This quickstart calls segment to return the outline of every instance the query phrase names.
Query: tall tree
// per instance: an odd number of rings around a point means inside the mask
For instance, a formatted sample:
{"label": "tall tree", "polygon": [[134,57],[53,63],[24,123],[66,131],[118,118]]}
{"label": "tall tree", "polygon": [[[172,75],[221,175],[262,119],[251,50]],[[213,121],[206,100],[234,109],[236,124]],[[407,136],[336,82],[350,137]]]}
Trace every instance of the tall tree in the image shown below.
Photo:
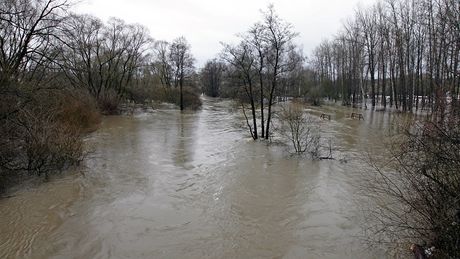
{"label": "tall tree", "polygon": [[184,111],[183,92],[184,80],[189,77],[192,73],[194,68],[194,59],[191,53],[191,48],[185,37],[179,37],[172,42],[170,46],[170,59],[173,69],[173,79],[175,87],[179,86],[180,90],[180,109]]}
{"label": "tall tree", "polygon": [[163,87],[171,87],[172,75],[172,69],[169,58],[169,50],[170,44],[166,41],[156,41],[154,45],[154,58],[153,67],[158,76]]}
{"label": "tall tree", "polygon": [[357,13],[357,18],[359,23],[362,30],[362,35],[366,51],[367,61],[367,70],[370,76],[371,90],[372,107],[375,107],[376,103],[376,84],[375,80],[376,66],[376,56],[378,40],[377,29],[377,20],[376,9],[372,8],[364,11],[360,10]]}
{"label": "tall tree", "polygon": [[207,62],[201,72],[201,81],[203,85],[203,92],[207,95],[212,97],[216,97],[220,96],[220,88],[221,86],[223,73],[225,69],[225,64],[215,59],[207,61]]}
{"label": "tall tree", "polygon": [[[64,17],[64,13],[68,6],[68,2],[64,0],[6,0],[0,2],[0,86],[6,86],[10,82],[18,79],[20,72],[26,69],[30,63],[34,63],[34,55],[42,56],[47,53],[42,50],[50,45],[50,39],[56,35],[58,26],[62,21]],[[42,62],[47,59],[41,59]]]}
{"label": "tall tree", "polygon": [[256,23],[248,32],[244,39],[254,49],[255,54],[257,57],[254,63],[256,67],[257,71],[258,78],[259,84],[259,93],[260,117],[261,133],[261,137],[264,138],[265,136],[265,113],[264,109],[265,91],[265,83],[264,85],[266,74],[266,60],[268,53],[269,48],[266,41],[264,36],[266,29],[264,25],[260,23]]}
{"label": "tall tree", "polygon": [[263,38],[268,47],[267,59],[268,73],[268,79],[270,83],[268,99],[268,105],[267,118],[265,130],[265,138],[268,139],[270,135],[270,128],[272,116],[272,108],[274,101],[274,95],[281,77],[285,73],[292,69],[292,60],[288,58],[291,52],[295,51],[295,45],[293,44],[293,40],[298,34],[294,32],[291,24],[286,22],[277,15],[273,5],[269,5],[268,10],[263,13],[263,19],[262,26],[265,28]]}
{"label": "tall tree", "polygon": [[[242,86],[246,98],[242,98],[241,103],[242,107],[251,136],[255,140],[259,138],[258,134],[256,112],[256,94],[255,89],[256,73],[254,69],[255,57],[250,46],[243,40],[239,45],[235,46],[224,44],[224,49],[221,56],[230,66],[234,68],[235,75]],[[250,104],[252,116],[252,127],[247,118],[244,105],[247,100]]]}

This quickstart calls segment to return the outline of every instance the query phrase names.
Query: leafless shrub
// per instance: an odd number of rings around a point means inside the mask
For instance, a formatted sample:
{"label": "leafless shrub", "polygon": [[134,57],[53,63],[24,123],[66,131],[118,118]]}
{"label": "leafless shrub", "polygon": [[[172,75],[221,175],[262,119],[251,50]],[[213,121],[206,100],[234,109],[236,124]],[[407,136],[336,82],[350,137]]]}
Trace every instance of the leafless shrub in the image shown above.
{"label": "leafless shrub", "polygon": [[320,158],[320,137],[318,129],[313,119],[304,113],[302,105],[297,103],[292,103],[282,107],[278,115],[281,124],[280,131],[281,135],[290,141],[296,153],[301,153],[308,152],[315,158]]}
{"label": "leafless shrub", "polygon": [[70,128],[77,128],[84,132],[89,132],[95,130],[96,125],[98,125],[101,119],[101,115],[98,110],[96,101],[94,99],[86,90],[65,90],[60,92],[54,93],[56,100],[54,100],[54,104],[58,109],[56,116],[56,120]]}
{"label": "leafless shrub", "polygon": [[58,122],[55,117],[57,113],[51,113],[39,111],[31,111],[23,110],[20,119],[23,129],[22,141],[19,142],[20,146],[20,154],[17,158],[16,162],[11,169],[19,169],[37,173],[38,175],[47,173],[54,170],[60,170],[68,166],[78,164],[81,160],[83,152],[83,148],[79,133],[80,128]]}
{"label": "leafless shrub", "polygon": [[103,114],[110,115],[117,114],[120,112],[119,107],[120,109],[121,98],[116,92],[116,91],[110,89],[105,91],[99,96],[98,100],[98,104],[99,108]]}
{"label": "leafless shrub", "polygon": [[[193,89],[188,87],[184,87],[183,92],[183,104],[184,108],[188,109],[195,110],[200,108],[202,104],[200,97]],[[180,89],[176,88],[171,88],[169,89],[161,90],[157,96],[156,95],[156,100],[158,100],[164,102],[172,103],[178,106],[180,106],[181,101],[180,98]]]}
{"label": "leafless shrub", "polygon": [[[85,152],[81,135],[85,132],[92,130],[99,121],[99,117],[94,100],[82,98],[86,94],[64,90],[43,90],[34,94],[25,104],[18,106],[14,113],[2,117],[0,128],[1,137],[0,142],[0,186],[5,187],[7,181],[25,173],[47,176],[51,172],[58,171],[71,166],[78,165],[84,156]],[[16,103],[21,102],[17,99]],[[6,114],[2,111],[2,115]]]}
{"label": "leafless shrub", "polygon": [[361,182],[362,194],[366,201],[365,212],[367,223],[366,229],[369,241],[390,245],[397,251],[403,249],[407,251],[410,243],[417,243],[429,247],[435,246],[434,253],[435,257],[444,258],[460,258],[460,122],[458,114],[453,112],[444,117],[442,121],[435,119],[431,121],[417,122],[404,126],[402,133],[394,137],[388,151],[390,159],[385,161],[377,159],[371,159],[371,164],[374,170],[365,173]]}
{"label": "leafless shrub", "polygon": [[137,104],[148,104],[152,102],[152,100],[156,100],[158,98],[158,94],[157,91],[163,91],[161,94],[165,94],[163,90],[159,87],[152,87],[153,83],[149,84],[147,84],[151,82],[146,81],[148,82],[141,84],[137,85],[133,85],[127,88],[128,95],[130,100]]}

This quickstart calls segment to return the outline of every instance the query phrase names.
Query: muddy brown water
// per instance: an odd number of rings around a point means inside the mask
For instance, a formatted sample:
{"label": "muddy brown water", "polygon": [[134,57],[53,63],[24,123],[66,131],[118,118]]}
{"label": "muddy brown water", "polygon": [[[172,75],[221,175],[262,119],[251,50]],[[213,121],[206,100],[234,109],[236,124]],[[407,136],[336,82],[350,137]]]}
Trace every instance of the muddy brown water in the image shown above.
{"label": "muddy brown water", "polygon": [[99,130],[88,137],[87,144],[94,151],[87,160],[84,168],[54,176],[47,182],[22,186],[11,193],[11,198],[0,198],[0,258],[382,258],[382,251],[368,249],[360,240],[362,230],[359,211],[352,197],[355,190],[352,175],[363,166],[362,151],[372,147],[371,152],[379,152],[383,135],[392,119],[392,114],[356,110],[364,114],[364,122],[347,118],[353,110],[337,106],[327,106],[308,109],[315,117],[324,112],[332,115],[332,121],[321,121],[322,135],[331,138],[335,149],[334,156],[339,159],[318,161],[291,155],[284,145],[268,145],[263,142],[253,142],[248,136],[243,119],[230,101],[205,98],[202,111],[181,113],[173,109],[160,109],[131,116],[111,116],[104,119]]}

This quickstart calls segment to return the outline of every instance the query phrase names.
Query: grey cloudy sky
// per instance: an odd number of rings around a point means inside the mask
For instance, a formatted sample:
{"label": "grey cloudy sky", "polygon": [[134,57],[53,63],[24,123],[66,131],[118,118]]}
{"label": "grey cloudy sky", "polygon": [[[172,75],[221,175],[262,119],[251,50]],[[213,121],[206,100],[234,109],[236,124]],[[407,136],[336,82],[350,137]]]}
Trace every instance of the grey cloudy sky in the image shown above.
{"label": "grey cloudy sky", "polygon": [[377,0],[236,0],[229,1],[215,0],[83,0],[73,8],[76,13],[88,13],[96,16],[105,21],[110,17],[119,17],[130,23],[138,23],[147,27],[152,37],[157,40],[165,40],[170,41],[179,36],[185,36],[192,46],[192,51],[199,67],[208,59],[215,57],[219,52],[221,48],[220,42],[237,42],[236,34],[246,31],[251,25],[261,19],[260,9],[265,9],[272,2],[280,17],[294,25],[295,31],[301,33],[296,40],[298,44],[302,46],[306,55],[324,39],[329,38],[337,32],[341,27],[342,22],[351,17],[358,5],[365,7],[370,5]]}

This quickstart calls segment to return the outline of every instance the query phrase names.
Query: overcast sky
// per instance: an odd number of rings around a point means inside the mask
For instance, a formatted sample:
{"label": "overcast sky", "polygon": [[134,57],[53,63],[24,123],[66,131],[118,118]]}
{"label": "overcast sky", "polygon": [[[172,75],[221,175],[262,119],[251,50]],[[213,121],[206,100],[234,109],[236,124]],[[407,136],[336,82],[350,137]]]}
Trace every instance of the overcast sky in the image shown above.
{"label": "overcast sky", "polygon": [[105,21],[110,17],[118,17],[129,23],[138,23],[147,27],[152,37],[157,40],[165,40],[170,41],[179,36],[185,36],[191,45],[193,54],[197,60],[197,66],[201,67],[207,59],[215,57],[221,50],[220,42],[237,42],[235,35],[245,31],[254,23],[261,19],[260,10],[266,9],[269,3],[273,3],[280,17],[291,23],[300,35],[296,40],[299,45],[303,46],[304,52],[308,56],[312,49],[320,43],[322,39],[330,38],[340,29],[342,24],[346,19],[351,17],[358,5],[365,7],[370,5],[377,0],[225,0],[91,0],[83,0],[73,8],[76,13],[88,13],[96,16]]}

